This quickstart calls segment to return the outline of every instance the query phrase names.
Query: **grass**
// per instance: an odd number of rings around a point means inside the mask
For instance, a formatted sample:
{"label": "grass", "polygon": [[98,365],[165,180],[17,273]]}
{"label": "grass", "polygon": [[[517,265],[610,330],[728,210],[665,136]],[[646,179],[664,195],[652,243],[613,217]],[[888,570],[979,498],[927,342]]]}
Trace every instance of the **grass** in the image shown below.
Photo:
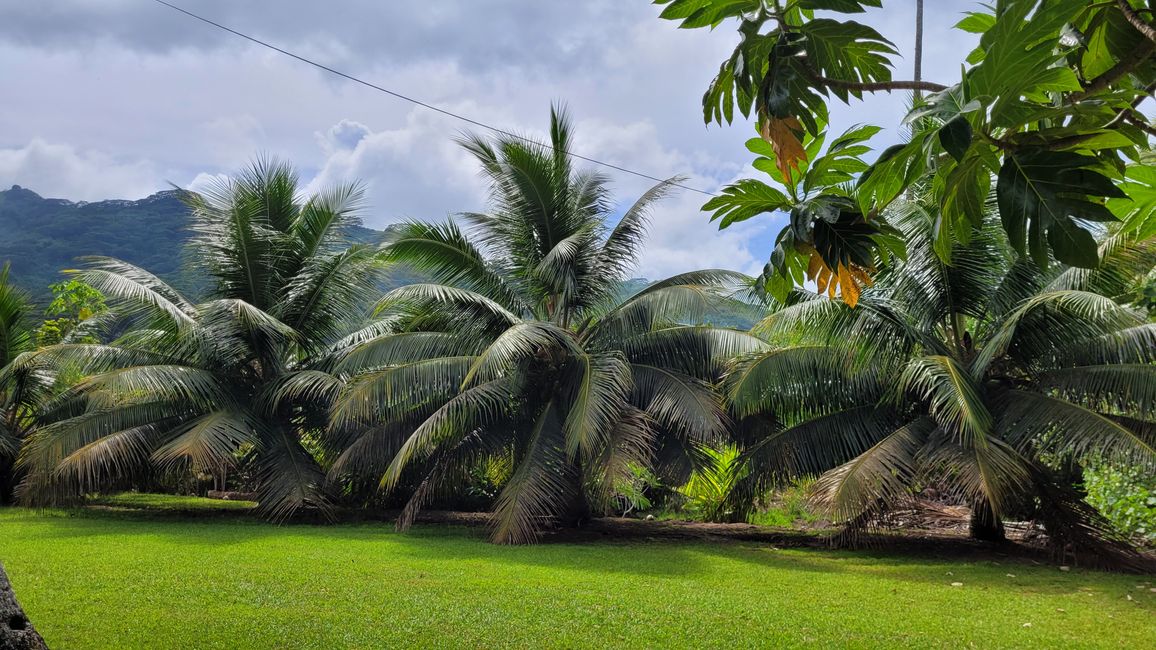
{"label": "grass", "polygon": [[1156,634],[1156,583],[1151,579],[991,559],[950,560],[807,550],[782,550],[753,544],[681,542],[546,544],[530,547],[498,547],[485,543],[480,530],[425,526],[402,536],[386,524],[275,526],[239,517],[181,519],[105,511],[61,511],[0,510],[0,556],[31,619],[53,648],[196,647],[200,648],[347,647],[910,647],[914,648],[1151,647]]}
{"label": "grass", "polygon": [[100,497],[91,502],[97,505],[127,509],[134,509],[174,513],[183,513],[229,511],[241,511],[255,508],[257,503],[249,501],[234,501],[188,496],[128,492],[114,495]]}

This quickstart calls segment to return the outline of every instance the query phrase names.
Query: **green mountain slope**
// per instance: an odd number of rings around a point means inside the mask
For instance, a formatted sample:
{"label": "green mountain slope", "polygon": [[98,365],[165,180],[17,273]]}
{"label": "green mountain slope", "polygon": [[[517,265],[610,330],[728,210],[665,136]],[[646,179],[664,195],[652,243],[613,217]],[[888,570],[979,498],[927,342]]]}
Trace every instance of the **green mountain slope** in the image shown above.
{"label": "green mountain slope", "polygon": [[[183,257],[184,245],[190,235],[188,231],[189,213],[175,191],[163,191],[138,201],[110,200],[91,203],[45,198],[28,189],[14,185],[10,190],[0,191],[0,264],[9,260],[13,280],[40,301],[48,295],[48,286],[63,279],[62,269],[75,268],[82,257],[96,255],[116,257],[147,269],[180,288],[193,293],[201,283],[188,269]],[[359,241],[376,242],[385,236],[384,232],[358,227],[351,235]]]}
{"label": "green mountain slope", "polygon": [[[0,192],[0,263],[11,262],[11,279],[41,302],[49,297],[48,285],[63,280],[62,270],[77,267],[79,258],[95,255],[116,257],[145,268],[194,296],[203,282],[184,262],[183,249],[188,237],[189,212],[175,191],[165,191],[137,201],[111,200],[87,203],[42,197],[29,189],[15,186]],[[748,329],[757,317],[750,307],[735,301],[709,315],[708,320],[716,325]],[[358,227],[350,233],[353,239],[364,242],[381,242],[388,232]],[[419,280],[415,275],[398,271],[392,274],[383,290]],[[623,296],[630,295],[651,284],[647,279],[634,279],[623,285]]]}

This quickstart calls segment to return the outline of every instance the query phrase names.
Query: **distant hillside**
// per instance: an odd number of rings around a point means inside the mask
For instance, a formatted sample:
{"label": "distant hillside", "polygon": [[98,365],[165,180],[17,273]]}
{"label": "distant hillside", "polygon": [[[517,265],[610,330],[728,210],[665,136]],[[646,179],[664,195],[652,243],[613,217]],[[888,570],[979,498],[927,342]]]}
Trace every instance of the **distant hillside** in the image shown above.
{"label": "distant hillside", "polygon": [[114,256],[144,267],[170,281],[178,281],[181,262],[179,252],[187,235],[188,211],[173,191],[160,193],[138,201],[111,200],[92,203],[44,198],[30,190],[15,186],[0,194],[0,261],[11,261],[11,279],[38,297],[45,295],[49,284],[60,281],[62,269],[76,267],[76,258],[91,255]]}
{"label": "distant hillside", "polygon": [[[0,264],[10,260],[12,280],[42,302],[49,296],[48,286],[63,279],[62,270],[77,267],[78,258],[95,255],[117,257],[146,269],[193,296],[196,288],[204,286],[204,280],[191,275],[183,261],[183,251],[188,238],[189,210],[180,200],[176,191],[165,191],[137,201],[111,200],[90,203],[45,198],[18,185],[0,192]],[[707,318],[712,324],[747,329],[757,320],[750,307],[735,301]],[[353,239],[364,242],[381,242],[387,232],[359,227],[350,233]],[[628,296],[649,285],[648,279],[634,279],[623,284],[622,295]],[[419,280],[411,274],[396,273],[389,284],[393,286]]]}
{"label": "distant hillside", "polygon": [[[76,267],[78,258],[95,255],[116,257],[147,269],[183,290],[189,290],[202,284],[197,278],[189,277],[183,263],[182,251],[188,238],[189,210],[180,200],[176,191],[163,191],[138,201],[110,200],[89,203],[46,198],[17,185],[8,190],[0,192],[0,264],[10,260],[12,280],[39,299],[47,297],[49,285],[62,280],[61,270]],[[351,235],[359,241],[381,241],[384,232],[358,227]]]}

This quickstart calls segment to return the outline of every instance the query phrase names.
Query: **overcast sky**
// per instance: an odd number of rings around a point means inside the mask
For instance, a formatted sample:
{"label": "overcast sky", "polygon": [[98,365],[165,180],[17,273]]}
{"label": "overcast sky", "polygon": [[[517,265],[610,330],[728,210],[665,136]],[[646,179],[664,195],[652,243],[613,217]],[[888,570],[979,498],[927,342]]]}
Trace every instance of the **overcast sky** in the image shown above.
{"label": "overcast sky", "polygon": [[[46,196],[76,200],[139,199],[172,184],[193,188],[208,175],[229,173],[260,151],[292,160],[311,187],[359,178],[370,187],[370,205],[362,216],[368,226],[381,227],[403,218],[435,219],[485,207],[484,187],[470,158],[453,143],[454,136],[469,126],[331,75],[200,23],[149,0],[0,0],[0,189],[16,183]],[[366,80],[500,127],[533,135],[545,130],[551,101],[565,102],[576,122],[576,152],[658,176],[687,175],[689,184],[709,191],[754,171],[742,142],[755,133],[750,123],[705,127],[701,118],[700,95],[737,38],[731,24],[716,31],[677,29],[644,0],[428,0],[421,2],[360,0],[173,0],[174,4]],[[639,275],[655,278],[694,268],[723,267],[755,272],[763,265],[781,221],[762,217],[718,233],[699,209],[705,197],[685,191],[664,203],[655,216],[650,246],[640,262]],[[926,19],[925,78],[952,83],[975,39],[950,27],[978,3],[967,0],[930,0]],[[874,122],[888,129],[876,139],[877,150],[898,139],[907,96],[900,93],[833,110],[837,130],[856,122]],[[886,7],[862,17],[908,53],[913,40],[914,0],[887,0]],[[650,185],[647,181],[613,172],[617,199],[627,205]],[[900,61],[896,77],[910,78],[910,58]]]}

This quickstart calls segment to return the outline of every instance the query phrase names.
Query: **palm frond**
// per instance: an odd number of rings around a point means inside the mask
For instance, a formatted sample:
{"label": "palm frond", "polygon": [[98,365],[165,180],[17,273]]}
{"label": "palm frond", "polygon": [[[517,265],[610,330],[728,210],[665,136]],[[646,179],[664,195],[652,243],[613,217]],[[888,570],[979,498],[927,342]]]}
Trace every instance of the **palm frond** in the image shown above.
{"label": "palm frond", "polygon": [[625,212],[619,222],[607,237],[598,254],[598,266],[612,268],[617,278],[624,279],[633,269],[645,239],[653,206],[673,193],[676,184],[685,181],[683,177],[675,176],[650,188]]}
{"label": "palm frond", "polygon": [[524,314],[528,309],[523,300],[490,265],[479,250],[469,240],[452,219],[443,224],[432,224],[424,222],[406,222],[397,227],[396,233],[384,250],[385,260],[409,265],[432,274],[438,282],[474,290],[496,301],[509,311],[516,314]]}
{"label": "palm frond", "polygon": [[632,362],[633,388],[630,401],[657,425],[690,442],[705,443],[716,443],[727,431],[729,423],[719,396],[711,384],[668,368]]}
{"label": "palm frond", "polygon": [[330,415],[330,429],[339,429],[360,424],[369,425],[382,421],[389,421],[419,404],[448,398],[458,391],[476,358],[472,356],[456,356],[420,360],[362,373],[352,378],[333,404]]}
{"label": "palm frond", "polygon": [[922,402],[928,405],[928,411],[941,428],[956,436],[964,447],[984,446],[992,433],[992,416],[983,400],[982,389],[965,367],[953,358],[935,355],[913,359],[904,370],[897,387],[899,392],[898,399],[902,400],[903,393],[912,392]]}
{"label": "palm frond", "polygon": [[381,487],[391,490],[397,483],[405,469],[416,460],[424,460],[440,446],[455,443],[479,428],[502,417],[508,410],[513,396],[511,380],[500,379],[480,384],[462,391],[436,410],[410,434],[393,459],[381,480]]}
{"label": "palm frond", "polygon": [[1077,458],[1098,455],[1117,460],[1156,466],[1156,430],[1142,422],[1109,416],[1052,395],[1024,390],[1009,389],[999,393],[996,400],[1000,415],[998,425],[1004,438],[1022,454],[1030,453],[1034,449],[1056,454],[1073,453]]}
{"label": "palm frond", "polygon": [[381,313],[401,303],[413,302],[420,303],[441,303],[472,311],[481,315],[488,314],[505,324],[514,324],[519,322],[520,318],[508,310],[501,304],[477,292],[439,284],[412,284],[395,289],[386,294],[378,304],[375,311]]}
{"label": "palm frond", "polygon": [[850,461],[822,475],[815,484],[815,499],[828,510],[835,521],[852,520],[869,510],[877,503],[893,501],[909,490],[911,481],[918,469],[918,454],[928,435],[937,426],[929,418],[919,418],[902,426]]}
{"label": "palm frond", "polygon": [[543,406],[532,427],[526,447],[519,455],[514,473],[499,495],[494,510],[492,541],[501,544],[526,544],[535,541],[539,532],[550,525],[555,517],[563,512],[566,500],[573,497],[572,490],[577,478],[571,475],[572,468],[565,459],[563,430],[556,404],[551,400]]}
{"label": "palm frond", "polygon": [[562,408],[566,414],[563,427],[567,457],[571,460],[581,457],[583,461],[588,462],[607,446],[614,425],[624,410],[633,382],[630,365],[618,355],[611,354],[595,355],[583,354],[572,358],[573,376],[568,382],[567,400]]}
{"label": "palm frond", "polygon": [[1060,290],[1040,293],[1025,301],[994,327],[991,333],[984,336],[986,341],[972,365],[976,373],[984,373],[994,359],[1011,352],[1022,358],[1034,358],[1057,349],[1064,343],[1101,336],[1105,329],[1113,330],[1136,326],[1143,322],[1137,313],[1104,296],[1084,291]]}
{"label": "palm frond", "polygon": [[315,508],[328,517],[331,513],[331,505],[324,492],[325,474],[312,455],[302,445],[300,439],[287,427],[279,424],[267,425],[263,423],[257,431],[259,453],[255,458],[256,473],[258,480],[257,498],[259,513],[275,522],[287,520],[303,508]]}
{"label": "palm frond", "polygon": [[196,314],[196,309],[172,290],[162,289],[163,283],[147,272],[122,262],[105,258],[96,258],[91,261],[91,268],[75,273],[76,278],[100,291],[113,300],[121,303],[130,315],[154,319],[160,318],[179,328],[190,327]]}
{"label": "palm frond", "polygon": [[560,351],[566,355],[579,355],[583,352],[576,344],[569,332],[549,323],[540,321],[524,321],[511,326],[503,332],[478,356],[463,381],[463,388],[476,380],[487,381],[500,375],[515,364],[540,355],[546,355]]}
{"label": "palm frond", "polygon": [[243,445],[257,443],[257,438],[254,432],[258,426],[252,416],[241,411],[221,411],[212,412],[186,423],[174,431],[172,438],[152,452],[151,459],[163,466],[170,466],[185,459],[197,468],[210,468],[233,463],[235,454]]}
{"label": "palm frond", "polygon": [[675,369],[704,380],[713,381],[721,377],[729,361],[737,356],[753,354],[766,349],[767,345],[760,339],[744,332],[721,328],[698,326],[674,326],[660,329],[617,340],[618,345],[631,362],[647,364]]}

